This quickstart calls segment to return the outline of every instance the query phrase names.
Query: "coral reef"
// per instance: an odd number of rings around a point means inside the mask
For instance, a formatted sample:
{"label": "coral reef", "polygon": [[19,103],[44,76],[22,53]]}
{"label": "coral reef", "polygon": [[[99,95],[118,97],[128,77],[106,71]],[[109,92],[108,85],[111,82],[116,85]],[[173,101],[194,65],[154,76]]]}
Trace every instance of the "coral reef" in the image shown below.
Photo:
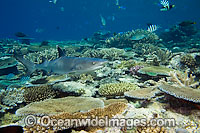
{"label": "coral reef", "polygon": [[123,96],[126,91],[138,89],[138,86],[132,83],[127,83],[124,82],[120,83],[110,83],[101,85],[99,89],[99,94],[103,96],[109,97],[116,96]]}
{"label": "coral reef", "polygon": [[173,71],[173,69],[159,66],[150,66],[148,67],[144,67],[138,70],[138,73],[143,74],[145,74],[151,76],[156,76],[161,75],[168,76],[168,73],[171,71]]}
{"label": "coral reef", "polygon": [[15,88],[7,88],[6,90],[4,89],[0,90],[0,101],[1,103],[0,108],[0,112],[4,112],[8,109],[11,109],[15,107],[19,104],[23,103],[24,102],[24,98],[23,96],[24,90],[19,89]]}
{"label": "coral reef", "polygon": [[136,43],[157,43],[155,42],[159,39],[157,35],[151,32],[149,32],[145,30],[139,30],[139,29],[134,31],[134,30],[126,32],[121,34],[122,33],[119,33],[116,35],[105,40],[106,46],[111,47],[115,47],[122,48],[131,47]]}
{"label": "coral reef", "polygon": [[115,66],[117,69],[122,69],[126,68],[129,69],[134,66],[135,66],[135,61],[133,60],[124,60],[120,62],[121,63]]}
{"label": "coral reef", "polygon": [[11,123],[15,123],[20,120],[21,120],[21,117],[17,116],[14,114],[12,114],[8,112],[9,113],[4,114],[4,116],[0,118],[0,125],[6,125]]}
{"label": "coral reef", "polygon": [[[74,114],[66,112],[59,114],[51,116],[51,118],[56,119],[74,119],[88,118],[94,118],[98,117],[99,118],[103,118],[107,117],[108,118],[112,118],[117,115],[119,114],[123,114],[127,108],[127,104],[119,102],[115,103],[108,105],[103,108],[98,108],[98,107],[90,110],[86,112],[82,112],[72,113]],[[24,129],[26,132],[31,131],[40,131],[44,132],[47,131],[52,132],[52,128],[54,128],[53,132],[60,130],[68,129],[73,127],[75,129],[79,127],[77,124],[76,126],[72,124],[70,125],[64,125],[61,127],[45,127],[43,128],[38,125],[36,125],[33,127],[24,127]],[[98,130],[100,128],[104,128],[102,127],[89,127],[89,125],[84,125],[86,124],[79,123],[81,128],[83,126],[85,127],[83,127],[85,131],[94,132]],[[89,104],[87,103],[86,103],[87,105]]]}
{"label": "coral reef", "polygon": [[188,40],[188,38],[189,40],[191,36],[194,35],[198,32],[196,28],[192,25],[188,26],[183,26],[185,27],[176,25],[174,26],[173,26],[168,30],[170,31],[164,32],[159,36],[163,39],[163,41],[167,42],[171,41],[176,42],[183,42]]}
{"label": "coral reef", "polygon": [[88,74],[89,75],[83,74],[81,74],[80,77],[79,81],[82,83],[91,82],[89,83],[94,82],[94,78],[93,80],[94,77],[92,75]]}
{"label": "coral reef", "polygon": [[125,96],[130,98],[139,99],[150,99],[154,97],[155,97],[156,93],[160,92],[155,88],[149,88],[151,87],[147,88],[139,89],[135,90],[131,90],[124,93]]}
{"label": "coral reef", "polygon": [[56,59],[58,57],[58,53],[56,49],[55,48],[51,48],[49,49],[45,49],[45,50],[32,53],[28,53],[27,55],[24,55],[24,58],[29,60],[37,64],[41,64],[42,63],[46,60],[50,61]]}
{"label": "coral reef", "polygon": [[71,78],[66,75],[67,74],[62,75],[58,75],[44,76],[40,74],[41,75],[38,75],[31,77],[30,81],[28,81],[30,82],[26,84],[30,84],[37,85],[46,84],[51,85],[61,82],[63,82],[70,79]]}
{"label": "coral reef", "polygon": [[130,68],[129,71],[131,75],[135,75],[138,74],[138,70],[144,67],[145,66],[141,66],[137,65],[135,66]]}
{"label": "coral reef", "polygon": [[156,126],[152,127],[154,126],[151,127],[147,126],[146,127],[142,126],[138,126],[136,129],[136,133],[168,133],[168,132],[165,127]]}
{"label": "coral reef", "polygon": [[190,68],[194,68],[196,63],[196,61],[194,57],[189,54],[185,54],[181,56],[180,59],[180,63],[189,67]]}
{"label": "coral reef", "polygon": [[23,88],[24,92],[23,96],[25,101],[29,103],[32,102],[39,101],[55,97],[56,95],[56,91],[53,90],[51,85],[40,85],[42,86],[37,86],[25,87]]}
{"label": "coral reef", "polygon": [[[87,97],[66,97],[64,98],[52,99],[48,99],[44,101],[36,102],[31,103],[22,108],[21,108],[16,111],[16,115],[19,116],[28,115],[30,114],[39,116],[46,115],[52,115],[59,114],[65,112],[66,112],[70,113],[87,111],[95,108],[104,107],[104,102],[101,100],[97,98]],[[66,106],[63,106],[64,105]]]}
{"label": "coral reef", "polygon": [[161,80],[160,82],[162,83],[159,85],[159,89],[164,92],[177,98],[183,99],[189,101],[195,102],[196,103],[200,103],[200,90],[195,88],[199,88],[199,82],[195,81],[195,76],[191,76],[193,75],[191,73],[189,78],[188,75],[187,71],[183,74],[185,75],[178,73],[174,72],[170,72],[169,74],[171,77],[167,80],[173,82],[171,83],[166,83],[168,82]]}
{"label": "coral reef", "polygon": [[124,56],[125,52],[123,49],[113,48],[99,48],[97,49],[89,49],[84,52],[83,51],[83,56],[86,57],[90,57],[101,58],[105,59],[112,60],[120,59]]}
{"label": "coral reef", "polygon": [[16,65],[17,67],[17,61],[13,58],[6,56],[5,57],[1,57],[0,60],[0,76],[5,75],[12,73],[16,74],[18,71]]}
{"label": "coral reef", "polygon": [[94,95],[94,94],[96,90],[96,89],[91,86],[85,84],[80,82],[71,81],[67,81],[65,82],[61,82],[57,84],[53,85],[53,89],[56,90],[58,90],[60,92],[64,92],[68,93],[72,95],[79,95],[86,96],[90,96]]}

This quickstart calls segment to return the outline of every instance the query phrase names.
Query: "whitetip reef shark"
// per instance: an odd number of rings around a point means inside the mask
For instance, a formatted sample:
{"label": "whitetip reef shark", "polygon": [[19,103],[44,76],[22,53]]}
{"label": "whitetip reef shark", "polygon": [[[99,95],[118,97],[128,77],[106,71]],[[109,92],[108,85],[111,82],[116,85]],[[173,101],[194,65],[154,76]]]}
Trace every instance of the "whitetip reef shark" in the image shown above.
{"label": "whitetip reef shark", "polygon": [[56,59],[51,61],[45,61],[44,63],[40,64],[35,64],[32,62],[23,58],[23,57],[18,55],[15,53],[14,52],[14,57],[20,62],[27,68],[27,74],[25,75],[29,75],[33,73],[34,71],[39,70],[43,70],[49,73],[50,74],[59,74],[78,73],[83,73],[93,71],[102,68],[105,63],[107,63],[107,60],[96,58],[78,57],[70,57],[66,56],[59,46],[56,46],[59,54],[59,58]]}

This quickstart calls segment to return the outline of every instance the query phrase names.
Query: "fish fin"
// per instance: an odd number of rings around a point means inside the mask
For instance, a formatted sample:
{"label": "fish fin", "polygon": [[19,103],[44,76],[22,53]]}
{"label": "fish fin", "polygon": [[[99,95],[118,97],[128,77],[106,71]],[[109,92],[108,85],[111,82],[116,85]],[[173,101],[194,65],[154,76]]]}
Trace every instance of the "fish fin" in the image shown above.
{"label": "fish fin", "polygon": [[24,57],[18,54],[14,51],[13,53],[13,57],[24,65],[26,68],[27,69],[26,76],[31,75],[36,69],[36,65],[32,62],[23,58]]}
{"label": "fish fin", "polygon": [[148,27],[152,25],[152,23],[147,23],[147,25]]}
{"label": "fish fin", "polygon": [[56,46],[56,47],[58,51],[59,57],[65,56],[65,54],[61,48],[57,45]]}

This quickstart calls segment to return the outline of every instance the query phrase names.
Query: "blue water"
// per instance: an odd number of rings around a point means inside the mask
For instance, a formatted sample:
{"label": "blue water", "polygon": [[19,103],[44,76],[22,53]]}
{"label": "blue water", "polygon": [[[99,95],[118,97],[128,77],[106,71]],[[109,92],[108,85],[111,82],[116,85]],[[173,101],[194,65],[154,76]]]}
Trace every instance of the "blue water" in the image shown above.
{"label": "blue water", "polygon": [[[116,5],[116,0],[58,0],[56,4],[50,3],[49,0],[1,0],[0,3],[0,38],[16,38],[14,35],[15,32],[23,32],[31,37],[35,38],[35,41],[50,40],[67,40],[80,39],[86,37],[90,37],[95,31],[102,30],[108,30],[114,32],[122,32],[130,30],[139,28],[146,29],[147,27],[146,23],[158,24],[162,28],[158,29],[161,31],[185,20],[191,20],[197,22],[196,27],[200,28],[200,0],[172,0],[168,2],[176,5],[175,9],[165,12],[161,12],[158,5],[159,1],[157,0],[119,0],[119,5],[126,8],[120,9]],[[106,21],[106,25],[102,26],[100,17],[100,13],[104,17]]]}

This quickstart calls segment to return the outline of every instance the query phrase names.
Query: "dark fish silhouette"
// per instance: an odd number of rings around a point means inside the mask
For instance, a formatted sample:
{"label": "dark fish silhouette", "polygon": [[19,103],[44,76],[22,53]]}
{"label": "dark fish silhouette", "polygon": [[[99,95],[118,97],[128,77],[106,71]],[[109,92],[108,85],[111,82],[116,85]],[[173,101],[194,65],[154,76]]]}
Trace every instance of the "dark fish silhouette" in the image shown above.
{"label": "dark fish silhouette", "polygon": [[35,64],[32,62],[23,58],[24,57],[18,56],[18,55],[14,53],[14,57],[24,65],[27,69],[27,75],[29,75],[35,71],[36,70],[44,70],[49,73],[59,74],[76,73],[82,73],[96,70],[97,69],[102,68],[103,66],[107,61],[103,59],[96,58],[78,57],[69,57],[65,56],[63,51],[57,46],[57,49],[59,54],[59,58],[56,59],[51,61],[45,61],[44,63],[40,64]]}
{"label": "dark fish silhouette", "polygon": [[27,37],[27,35],[22,32],[16,32],[15,35],[17,37]]}
{"label": "dark fish silhouette", "polygon": [[184,21],[180,23],[179,22],[179,26],[185,27],[188,26],[195,24],[196,24],[196,22],[190,21]]}

